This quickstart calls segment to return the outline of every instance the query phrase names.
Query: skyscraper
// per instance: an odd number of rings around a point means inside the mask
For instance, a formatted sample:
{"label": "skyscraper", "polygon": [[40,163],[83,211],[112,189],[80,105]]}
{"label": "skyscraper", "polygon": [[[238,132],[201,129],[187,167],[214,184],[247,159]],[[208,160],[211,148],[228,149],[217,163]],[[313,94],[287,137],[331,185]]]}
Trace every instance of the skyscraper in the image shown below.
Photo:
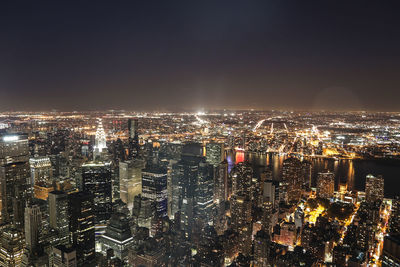
{"label": "skyscraper", "polygon": [[72,244],[76,247],[76,255],[78,262],[77,266],[83,266],[92,263],[95,258],[95,236],[94,205],[93,196],[85,192],[77,192],[68,195],[69,201],[69,214],[70,218],[69,227]]}
{"label": "skyscraper", "polygon": [[68,244],[69,240],[69,208],[68,195],[61,191],[54,191],[49,193],[48,201],[49,209],[49,215],[50,227],[56,231],[58,236],[58,244]]}
{"label": "skyscraper", "polygon": [[154,167],[146,169],[142,172],[142,196],[146,198],[150,199],[154,202],[155,208],[155,215],[159,217],[166,217],[167,215],[167,171],[164,169]]}
{"label": "skyscraper", "polygon": [[134,118],[135,119],[129,119],[128,122],[128,129],[129,133],[128,144],[128,158],[131,159],[136,158],[139,152],[139,145],[138,126],[138,119]]}
{"label": "skyscraper", "polygon": [[206,161],[214,166],[218,166],[224,159],[224,151],[225,153],[224,144],[222,143],[207,143],[206,146]]}
{"label": "skyscraper", "polygon": [[36,253],[38,248],[39,242],[39,231],[41,226],[42,220],[42,215],[39,206],[35,205],[28,205],[25,209],[25,226],[24,224],[25,230],[25,241],[26,247],[31,254],[32,254]]}
{"label": "skyscraper", "polygon": [[106,254],[109,249],[113,249],[115,257],[119,258],[119,259],[123,260],[127,259],[128,253],[128,248],[132,245],[134,241],[130,228],[129,219],[124,214],[120,213],[114,213],[111,217],[109,222],[107,226],[105,234],[101,236],[99,242],[101,245],[101,250],[103,254]]}
{"label": "skyscraper", "polygon": [[94,210],[95,220],[96,224],[106,224],[106,222],[109,218],[112,207],[112,192],[111,169],[111,164],[108,162],[90,162],[82,165],[82,188],[84,192],[88,193],[93,195],[94,201]]}
{"label": "skyscraper", "polygon": [[142,193],[142,170],[145,164],[143,160],[137,158],[132,160],[121,162],[119,162],[119,175],[120,197],[123,202],[127,204],[128,208],[132,209],[133,205],[134,197]]}
{"label": "skyscraper", "polygon": [[304,182],[304,175],[302,167],[300,160],[294,157],[291,157],[283,161],[282,174],[282,179],[287,188],[281,188],[286,191],[285,201],[290,202],[294,202],[298,201],[301,197],[302,193],[302,189]]}
{"label": "skyscraper", "polygon": [[45,200],[46,200],[48,196],[48,192],[52,191],[53,185],[53,170],[51,162],[49,157],[37,157],[29,159],[31,174],[31,186],[34,190],[34,194],[35,198],[39,198]]}
{"label": "skyscraper", "polygon": [[74,267],[78,266],[77,263],[78,259],[77,258],[77,253],[74,247],[67,247],[64,245],[59,245],[54,247],[53,247],[52,251],[50,267]]}
{"label": "skyscraper", "polygon": [[252,182],[253,174],[253,170],[251,166],[246,162],[240,162],[233,168],[230,174],[231,175],[232,183],[232,194],[236,194],[239,192],[243,195],[250,196]]}
{"label": "skyscraper", "polygon": [[49,157],[36,157],[34,158],[30,158],[29,160],[31,172],[31,181],[32,185],[36,183],[40,183],[51,184],[52,182],[53,172],[51,162]]}
{"label": "skyscraper", "polygon": [[382,176],[380,175],[376,177],[369,173],[366,177],[365,191],[366,195],[366,200],[369,201],[382,201],[384,197],[384,180]]}
{"label": "skyscraper", "polygon": [[228,182],[228,162],[225,160],[219,164],[215,169],[214,190],[214,200],[217,204],[218,203],[225,201],[230,197],[229,193]]}
{"label": "skyscraper", "polygon": [[317,196],[323,198],[329,198],[333,197],[334,193],[334,184],[335,182],[334,177],[334,173],[327,171],[329,172],[322,172],[318,173],[317,182]]}
{"label": "skyscraper", "polygon": [[199,169],[196,188],[195,201],[196,201],[195,205],[196,219],[198,226],[202,229],[208,224],[212,222],[212,217],[214,209],[214,167],[206,162],[199,162]]}
{"label": "skyscraper", "polygon": [[184,145],[182,152],[181,160],[173,165],[172,172],[172,210],[173,214],[179,211],[181,228],[185,233],[186,237],[190,238],[193,229],[197,206],[196,200],[198,189],[199,191],[198,180],[199,176],[202,171],[200,169],[207,166],[205,160],[202,156],[202,148],[200,144],[192,143]]}
{"label": "skyscraper", "polygon": [[16,267],[21,265],[24,247],[24,237],[23,232],[19,230],[12,226],[8,226],[0,230],[0,267]]}
{"label": "skyscraper", "polygon": [[28,140],[28,136],[25,134],[0,134],[0,174],[2,214],[2,222],[11,222],[18,228],[23,229],[25,200],[29,197],[28,191],[30,191],[29,153]]}
{"label": "skyscraper", "polygon": [[230,200],[231,202],[231,213],[232,227],[235,232],[238,233],[238,238],[239,252],[245,255],[249,255],[250,254],[252,238],[252,216],[251,218],[252,205],[250,200],[248,196],[237,193],[232,196]]}
{"label": "skyscraper", "polygon": [[98,125],[95,137],[95,142],[93,154],[93,160],[98,160],[103,158],[103,154],[107,151],[106,140],[106,135],[103,127],[102,120],[103,119],[99,119]]}

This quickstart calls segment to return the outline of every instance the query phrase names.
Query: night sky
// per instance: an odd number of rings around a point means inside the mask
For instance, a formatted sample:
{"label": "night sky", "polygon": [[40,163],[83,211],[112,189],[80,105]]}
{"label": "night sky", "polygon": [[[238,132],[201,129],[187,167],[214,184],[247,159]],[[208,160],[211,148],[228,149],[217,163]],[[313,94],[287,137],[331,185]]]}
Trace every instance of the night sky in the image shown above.
{"label": "night sky", "polygon": [[0,110],[93,110],[116,109],[139,110],[172,110],[210,108],[308,109],[369,110],[400,111],[400,15],[394,1],[284,1],[156,1],[73,1],[0,1]]}

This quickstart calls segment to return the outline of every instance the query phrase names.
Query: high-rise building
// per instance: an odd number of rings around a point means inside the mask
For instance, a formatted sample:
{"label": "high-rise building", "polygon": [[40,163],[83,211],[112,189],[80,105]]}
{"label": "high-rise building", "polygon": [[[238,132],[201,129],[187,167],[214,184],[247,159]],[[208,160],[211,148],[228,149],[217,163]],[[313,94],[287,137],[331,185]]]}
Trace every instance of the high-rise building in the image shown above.
{"label": "high-rise building", "polygon": [[329,198],[333,197],[334,193],[334,186],[335,182],[334,177],[334,173],[327,171],[329,172],[322,172],[318,173],[317,182],[317,196],[323,198]]}
{"label": "high-rise building", "polygon": [[[191,143],[185,145],[182,150],[181,160],[172,166],[172,172],[172,212],[174,215],[179,212],[181,230],[185,232],[186,237],[189,238],[194,228],[193,228],[195,220],[197,205],[196,198],[200,188],[198,183],[199,175],[202,175],[204,167],[206,170],[208,165],[205,161],[204,157],[202,157],[202,149],[201,144]],[[209,185],[209,181],[204,183],[201,185]],[[203,189],[209,187],[205,186]],[[204,190],[200,191],[204,193]]]}
{"label": "high-rise building", "polygon": [[28,204],[28,205],[25,209],[25,226],[24,224],[25,230],[25,241],[26,247],[31,254],[33,254],[37,252],[39,243],[39,233],[42,221],[42,214],[38,205],[32,205]]}
{"label": "high-rise building", "polygon": [[167,215],[167,170],[160,168],[153,167],[155,168],[150,168],[143,170],[142,175],[142,196],[146,198],[150,199],[154,202],[155,208],[155,215],[159,217],[166,217]]}
{"label": "high-rise building", "polygon": [[102,120],[103,119],[99,119],[98,125],[95,137],[95,143],[93,153],[93,160],[99,160],[103,159],[104,153],[108,152],[107,151],[106,139],[106,135],[103,127]]}
{"label": "high-rise building", "polygon": [[76,251],[74,247],[67,247],[64,245],[59,245],[52,248],[51,256],[51,260],[50,267],[78,267],[77,262],[78,260]]}
{"label": "high-rise building", "polygon": [[208,224],[212,223],[214,208],[214,167],[206,162],[200,162],[196,188],[195,199],[195,209],[197,226],[202,229]]}
{"label": "high-rise building", "polygon": [[254,239],[254,262],[255,266],[260,267],[266,267],[270,266],[269,258],[270,252],[270,239],[269,234],[263,231],[258,231]]}
{"label": "high-rise building", "polygon": [[369,173],[366,177],[365,191],[366,195],[366,200],[371,202],[376,201],[382,201],[384,197],[384,180],[382,176],[380,175],[376,177]]}
{"label": "high-rise building", "polygon": [[215,169],[214,190],[214,202],[219,203],[225,201],[230,197],[229,193],[228,182],[228,162],[225,160],[219,164]]}
{"label": "high-rise building", "polygon": [[38,198],[43,200],[47,200],[48,192],[51,192],[53,189],[53,168],[49,157],[37,157],[33,158],[30,158],[29,162],[31,171],[31,186],[33,189],[34,198]]}
{"label": "high-rise building", "polygon": [[111,163],[107,162],[90,162],[82,165],[82,190],[87,193],[92,194],[94,199],[94,208],[95,222],[100,225],[103,224],[105,225],[110,216],[112,208],[112,192],[111,169]]}
{"label": "high-rise building", "polygon": [[0,267],[18,267],[22,263],[22,259],[24,250],[24,236],[23,232],[19,230],[12,226],[8,226],[0,230]]}
{"label": "high-rise building", "polygon": [[119,169],[120,197],[123,202],[127,204],[128,208],[132,209],[135,196],[141,194],[142,190],[142,170],[145,166],[144,160],[136,158],[128,161],[119,162]]}
{"label": "high-rise building", "polygon": [[382,258],[382,266],[385,267],[400,267],[400,236],[398,235],[389,235],[384,238],[384,242],[382,254],[381,260]]}
{"label": "high-rise building", "polygon": [[48,201],[49,209],[49,215],[50,227],[56,231],[58,237],[57,244],[68,244],[69,240],[69,206],[68,196],[65,192],[59,191],[54,191],[49,193]]}
{"label": "high-rise building", "polygon": [[105,234],[101,236],[99,242],[101,245],[101,250],[104,255],[106,255],[108,250],[111,249],[114,251],[114,256],[122,260],[126,260],[128,256],[128,248],[133,245],[134,240],[131,232],[130,227],[129,219],[124,214],[120,213],[114,213],[111,217],[106,229]]}
{"label": "high-rise building", "polygon": [[207,143],[206,146],[206,161],[214,166],[218,166],[224,159],[225,150],[224,148],[224,144],[222,143]]}
{"label": "high-rise building", "polygon": [[30,183],[29,158],[28,136],[25,134],[0,134],[0,173],[1,195],[1,218],[3,222],[11,222],[18,228],[23,229],[25,201],[30,197],[31,188]]}
{"label": "high-rise building", "polygon": [[83,266],[86,264],[90,264],[95,258],[95,227],[94,208],[94,204],[93,195],[89,194],[86,192],[77,192],[68,195],[69,201],[69,214],[70,218],[69,229],[72,243],[76,248],[76,257],[78,261],[78,266]]}
{"label": "high-rise building", "polygon": [[260,199],[261,204],[265,202],[271,202],[274,208],[277,208],[279,204],[279,181],[269,180],[270,179],[266,180],[262,183],[262,196],[261,201]]}
{"label": "high-rise building", "polygon": [[230,174],[232,181],[232,194],[238,194],[239,191],[242,195],[245,195],[250,196],[253,175],[253,170],[251,166],[246,162],[240,162],[233,168]]}
{"label": "high-rise building", "polygon": [[128,158],[131,159],[132,159],[138,156],[139,150],[139,145],[138,126],[138,119],[136,118],[132,119],[129,119],[128,122],[129,139],[128,140]]}
{"label": "high-rise building", "polygon": [[390,234],[395,235],[400,235],[400,197],[398,196],[396,196],[392,201],[392,210],[389,223],[389,230]]}
{"label": "high-rise building", "polygon": [[29,159],[31,174],[31,184],[33,185],[37,183],[42,184],[52,184],[53,172],[53,170],[50,159],[49,157],[34,157],[36,158],[31,158]]}
{"label": "high-rise building", "polygon": [[239,252],[245,255],[249,255],[250,254],[252,238],[252,219],[251,214],[252,208],[252,204],[248,196],[237,194],[233,195],[230,200],[231,202],[231,215],[232,227],[235,232],[238,233],[238,238]]}
{"label": "high-rise building", "polygon": [[133,216],[136,221],[138,226],[143,227],[150,229],[152,220],[155,214],[154,201],[151,199],[144,197],[140,194],[140,195],[135,196],[134,205],[132,211]]}
{"label": "high-rise building", "polygon": [[296,202],[301,199],[302,193],[302,189],[304,182],[304,175],[302,167],[300,160],[294,157],[291,157],[283,161],[282,172],[282,179],[286,186],[286,191],[284,187],[283,189],[286,193],[285,200],[288,202]]}

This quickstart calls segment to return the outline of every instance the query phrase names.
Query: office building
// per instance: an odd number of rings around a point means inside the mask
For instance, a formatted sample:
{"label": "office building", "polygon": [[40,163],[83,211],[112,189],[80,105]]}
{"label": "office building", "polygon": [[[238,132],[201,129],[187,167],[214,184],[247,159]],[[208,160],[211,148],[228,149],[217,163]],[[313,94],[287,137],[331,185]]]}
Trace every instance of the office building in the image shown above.
{"label": "office building", "polygon": [[334,177],[334,173],[327,171],[329,172],[322,172],[318,173],[317,182],[317,196],[321,198],[332,198],[334,194],[334,188],[335,182]]}
{"label": "office building", "polygon": [[288,203],[295,202],[299,201],[302,195],[302,189],[304,182],[304,174],[300,160],[293,157],[291,157],[283,161],[282,174],[282,179],[284,183],[283,189],[286,193],[284,197]]}
{"label": "office building", "polygon": [[39,241],[39,232],[41,227],[42,221],[42,214],[38,205],[31,205],[27,204],[29,205],[25,208],[25,215],[24,213],[25,221],[24,225],[25,231],[25,241],[26,247],[30,254],[34,254],[38,251]]}
{"label": "office building", "polygon": [[31,158],[29,159],[31,174],[31,182],[32,186],[35,184],[47,185],[51,185],[53,181],[53,168],[51,164],[51,161],[49,157],[34,157],[36,158]]}
{"label": "office building", "polygon": [[25,134],[0,134],[0,173],[1,195],[1,213],[2,221],[13,223],[18,229],[23,229],[25,201],[30,197],[31,189],[29,163],[29,157],[28,136]]}
{"label": "office building", "polygon": [[82,165],[82,191],[93,195],[94,201],[94,210],[95,220],[96,224],[103,224],[105,225],[110,216],[112,208],[112,192],[111,169],[111,163],[107,162],[90,162]]}
{"label": "office building", "polygon": [[385,236],[384,241],[383,249],[381,258],[382,260],[382,266],[385,267],[400,267],[400,236],[398,235],[387,235],[389,236]]}
{"label": "office building", "polygon": [[159,217],[166,217],[167,215],[167,171],[162,168],[153,167],[155,168],[150,168],[143,170],[142,175],[142,196],[149,199],[153,201],[155,208],[155,215]]}
{"label": "office building", "polygon": [[69,206],[68,196],[65,192],[59,191],[54,191],[49,193],[48,201],[49,209],[49,215],[50,227],[56,231],[58,239],[56,243],[59,244],[68,244],[69,240]]}
{"label": "office building", "polygon": [[127,204],[129,209],[132,209],[135,196],[136,196],[142,193],[142,170],[145,166],[145,162],[141,159],[135,158],[135,159],[123,162],[119,162],[119,175],[120,197],[123,202]]}
{"label": "office building", "polygon": [[369,173],[366,177],[365,191],[366,195],[366,200],[371,202],[378,201],[382,201],[384,197],[384,180],[382,176],[380,175],[376,177]]}
{"label": "office building", "polygon": [[224,157],[225,151],[224,144],[222,143],[207,143],[206,146],[206,161],[214,166],[217,166],[224,160],[225,156]]}
{"label": "office building", "polygon": [[69,223],[69,227],[71,242],[76,248],[77,265],[81,266],[92,263],[95,258],[95,227],[94,204],[93,195],[89,194],[86,192],[77,192],[68,195],[69,203],[69,216],[70,221]]}
{"label": "office building", "polygon": [[111,217],[106,229],[105,234],[100,237],[99,242],[101,245],[101,250],[104,255],[106,255],[108,250],[112,249],[114,253],[114,256],[122,260],[126,260],[128,256],[128,250],[132,245],[134,241],[130,228],[129,219],[124,214],[120,213],[114,213]]}
{"label": "office building", "polygon": [[51,256],[50,267],[78,267],[77,263],[78,261],[75,248],[73,247],[67,247],[64,245],[59,245],[52,248]]}
{"label": "office building", "polygon": [[23,232],[19,230],[12,226],[7,226],[0,230],[0,267],[17,267],[21,265],[25,245],[24,240],[24,236]]}

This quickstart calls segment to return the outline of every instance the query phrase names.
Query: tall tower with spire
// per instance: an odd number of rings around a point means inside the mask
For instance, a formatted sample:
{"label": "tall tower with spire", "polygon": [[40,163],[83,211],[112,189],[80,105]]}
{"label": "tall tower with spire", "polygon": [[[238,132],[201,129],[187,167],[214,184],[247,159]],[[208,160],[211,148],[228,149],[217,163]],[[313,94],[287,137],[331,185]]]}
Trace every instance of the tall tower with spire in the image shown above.
{"label": "tall tower with spire", "polygon": [[102,155],[102,153],[106,151],[107,147],[106,146],[106,136],[102,122],[102,119],[99,119],[98,125],[95,137],[95,143],[93,155],[94,160],[95,160]]}

